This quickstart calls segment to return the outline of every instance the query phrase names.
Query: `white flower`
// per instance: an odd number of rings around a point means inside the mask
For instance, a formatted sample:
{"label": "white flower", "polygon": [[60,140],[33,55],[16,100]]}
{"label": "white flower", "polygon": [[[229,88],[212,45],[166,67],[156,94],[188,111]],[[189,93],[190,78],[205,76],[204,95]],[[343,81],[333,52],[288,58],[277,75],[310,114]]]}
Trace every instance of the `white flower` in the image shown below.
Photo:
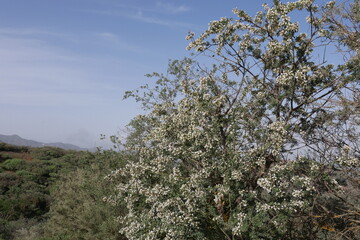
{"label": "white flower", "polygon": [[188,40],[194,39],[193,38],[195,34],[194,32],[189,32],[185,39]]}

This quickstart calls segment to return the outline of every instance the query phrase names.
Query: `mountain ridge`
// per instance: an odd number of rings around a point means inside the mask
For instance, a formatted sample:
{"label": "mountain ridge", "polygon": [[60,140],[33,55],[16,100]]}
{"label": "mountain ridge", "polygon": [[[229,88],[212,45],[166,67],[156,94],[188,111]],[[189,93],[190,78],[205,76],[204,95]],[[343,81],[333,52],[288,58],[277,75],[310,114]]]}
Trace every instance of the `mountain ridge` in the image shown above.
{"label": "mountain ridge", "polygon": [[3,142],[9,144],[20,146],[39,147],[49,146],[54,147],[56,147],[69,150],[72,150],[85,151],[90,149],[80,147],[72,144],[59,142],[51,143],[46,143],[40,142],[33,140],[25,139],[16,134],[10,135],[6,135],[0,134],[0,142]]}

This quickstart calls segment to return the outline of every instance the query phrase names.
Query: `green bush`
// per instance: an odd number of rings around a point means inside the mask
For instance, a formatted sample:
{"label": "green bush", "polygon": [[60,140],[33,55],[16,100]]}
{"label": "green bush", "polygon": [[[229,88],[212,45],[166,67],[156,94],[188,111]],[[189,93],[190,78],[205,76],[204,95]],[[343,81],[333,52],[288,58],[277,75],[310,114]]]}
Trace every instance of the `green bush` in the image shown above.
{"label": "green bush", "polygon": [[11,158],[10,154],[2,152],[0,154],[0,162],[2,162],[8,159],[11,159],[12,157]]}
{"label": "green bush", "polygon": [[44,147],[40,148],[33,148],[31,151],[31,153],[32,157],[41,160],[50,160],[54,158],[59,158],[65,155],[66,154],[66,150],[58,148],[52,147]]}
{"label": "green bush", "polygon": [[21,218],[20,219],[13,221],[0,220],[0,240],[40,240],[41,229],[40,226],[42,223],[35,219]]}
{"label": "green bush", "polygon": [[63,175],[57,183],[56,188],[51,192],[52,202],[48,216],[49,220],[45,223],[44,228],[46,240],[62,240],[83,239],[100,240],[104,239],[113,240],[120,240],[125,239],[118,231],[119,225],[114,219],[119,215],[123,215],[123,208],[106,203],[103,198],[113,192],[114,182],[104,181],[104,177],[113,169],[120,168],[126,157],[116,152],[108,151],[110,152],[98,153],[93,155],[97,162],[92,164],[85,168],[76,170]]}
{"label": "green bush", "polygon": [[5,143],[1,142],[0,143],[0,151],[4,151],[19,152],[27,152],[29,149],[29,147],[23,146],[18,146]]}
{"label": "green bush", "polygon": [[15,186],[19,185],[21,181],[19,176],[17,175],[13,172],[3,171],[5,172],[0,173],[0,197],[1,195],[1,194],[7,191],[14,186]]}
{"label": "green bush", "polygon": [[34,174],[26,170],[20,170],[16,171],[16,173],[17,175],[22,177],[25,180],[34,180],[35,178]]}
{"label": "green bush", "polygon": [[24,162],[24,160],[22,159],[16,158],[12,158],[14,159],[9,159],[5,161],[2,165],[6,170],[10,170],[14,171],[15,170],[19,170],[22,166]]}

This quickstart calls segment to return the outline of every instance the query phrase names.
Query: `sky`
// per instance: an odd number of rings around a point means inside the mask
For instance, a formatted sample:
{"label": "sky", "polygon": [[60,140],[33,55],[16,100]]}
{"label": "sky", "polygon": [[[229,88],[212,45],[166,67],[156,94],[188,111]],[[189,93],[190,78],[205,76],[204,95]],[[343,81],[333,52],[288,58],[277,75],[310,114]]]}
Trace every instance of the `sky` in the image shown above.
{"label": "sky", "polygon": [[100,135],[125,134],[125,127],[131,119],[142,112],[140,105],[132,100],[122,100],[125,91],[133,90],[146,83],[154,81],[145,77],[147,73],[166,71],[169,59],[180,59],[191,54],[185,50],[188,42],[184,38],[190,30],[198,34],[206,29],[209,22],[224,17],[234,17],[231,10],[236,7],[247,11],[252,15],[260,10],[263,2],[271,3],[271,1],[211,0],[44,0],[0,0],[0,134],[10,135],[16,134],[24,138],[44,142],[63,142],[89,148],[107,144],[100,140]]}

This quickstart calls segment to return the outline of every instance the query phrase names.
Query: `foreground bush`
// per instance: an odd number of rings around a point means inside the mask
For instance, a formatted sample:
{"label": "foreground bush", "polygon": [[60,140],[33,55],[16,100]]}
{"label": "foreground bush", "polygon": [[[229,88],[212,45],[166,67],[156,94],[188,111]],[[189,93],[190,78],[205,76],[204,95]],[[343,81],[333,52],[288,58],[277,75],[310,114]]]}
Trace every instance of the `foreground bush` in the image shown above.
{"label": "foreground bush", "polygon": [[[349,45],[345,34],[338,40],[339,47],[347,48],[344,54],[351,53],[346,61],[336,66],[316,58],[317,44],[336,40],[336,28],[329,17],[334,9],[334,2],[324,6],[325,15],[321,16],[318,7],[310,0],[301,0],[284,4],[276,0],[272,6],[264,5],[264,10],[259,12],[253,18],[242,10],[234,9],[236,19],[224,18],[210,23],[208,29],[197,38],[191,32],[187,38],[192,41],[187,47],[217,60],[211,68],[201,67],[192,60],[175,61],[170,64],[167,75],[153,74],[158,80],[154,89],[144,86],[145,92],[128,92],[126,96],[133,96],[149,110],[149,114],[137,117],[132,123],[133,132],[127,145],[129,150],[137,155],[138,159],[127,163],[125,167],[118,170],[113,176],[129,180],[118,182],[117,193],[107,201],[127,202],[127,214],[121,217],[121,232],[130,239],[306,239],[358,239],[358,211],[355,204],[359,191],[354,183],[359,170],[359,109],[357,103],[359,88],[358,53],[358,45]],[[299,23],[291,21],[292,12],[300,10],[307,13],[305,32],[300,32]],[[348,28],[348,36],[358,34],[357,29]],[[339,178],[343,173],[351,173],[343,179]],[[354,212],[353,219],[344,216]],[[358,12],[354,11],[357,17],[351,19],[358,22]],[[347,200],[344,195],[352,195]]]}

